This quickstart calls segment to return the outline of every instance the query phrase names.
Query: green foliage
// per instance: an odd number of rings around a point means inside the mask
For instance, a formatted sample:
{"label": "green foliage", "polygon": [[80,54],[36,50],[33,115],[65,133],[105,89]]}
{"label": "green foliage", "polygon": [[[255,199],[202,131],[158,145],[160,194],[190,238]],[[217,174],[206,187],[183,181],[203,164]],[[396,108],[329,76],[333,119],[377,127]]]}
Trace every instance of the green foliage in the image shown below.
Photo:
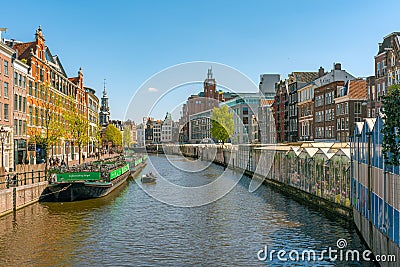
{"label": "green foliage", "polygon": [[211,123],[212,121],[211,133],[212,137],[222,142],[223,143],[229,138],[233,135],[234,129],[233,114],[229,113],[228,107],[224,105],[225,106],[223,106],[219,108],[214,108],[212,112]]}
{"label": "green foliage", "polygon": [[383,152],[386,163],[396,166],[400,165],[400,86],[396,84],[389,87],[387,93],[383,98],[384,116],[385,122],[383,130],[382,128],[383,138]]}
{"label": "green foliage", "polygon": [[132,146],[133,144],[133,142],[131,136],[131,130],[129,126],[125,126],[124,128],[123,135],[123,141],[124,147],[128,147],[128,148]]}
{"label": "green foliage", "polygon": [[72,138],[77,145],[80,146],[89,142],[89,137],[88,133],[89,125],[87,118],[84,115],[80,114],[71,113],[65,116],[68,123],[69,128],[68,128],[70,135],[71,133]]}
{"label": "green foliage", "polygon": [[113,146],[117,146],[122,145],[122,134],[120,130],[115,126],[113,124],[109,124],[106,129],[104,135],[104,139],[113,143]]}

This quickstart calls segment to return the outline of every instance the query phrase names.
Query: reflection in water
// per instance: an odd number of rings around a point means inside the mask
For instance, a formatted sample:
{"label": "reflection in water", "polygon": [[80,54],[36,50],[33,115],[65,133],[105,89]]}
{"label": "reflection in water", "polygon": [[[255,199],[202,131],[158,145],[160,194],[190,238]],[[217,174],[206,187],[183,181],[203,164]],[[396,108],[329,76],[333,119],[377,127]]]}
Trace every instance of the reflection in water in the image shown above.
{"label": "reflection in water", "polygon": [[[101,265],[116,266],[191,266],[195,265],[226,266],[265,266],[269,263],[257,261],[257,252],[266,245],[275,249],[304,249],[309,248],[321,250],[329,246],[336,247],[337,238],[345,238],[352,249],[364,250],[354,230],[342,222],[327,218],[319,213],[304,206],[263,186],[253,193],[248,193],[249,179],[244,177],[234,189],[220,200],[204,206],[193,208],[181,208],[169,206],[152,199],[132,180],[105,198],[69,203],[37,203],[16,212],[15,217],[11,214],[0,219],[0,257],[3,261],[1,265],[14,266],[97,266]],[[207,184],[223,172],[223,168],[213,165],[201,173],[187,173],[177,170],[167,163],[164,157],[150,157],[159,173],[169,174],[170,182],[178,182],[186,186]],[[299,262],[302,266],[317,265],[334,265],[329,262],[312,263]],[[148,186],[153,190],[163,191],[162,183]],[[335,263],[344,267],[346,263]],[[281,261],[273,264],[284,265]],[[293,267],[293,262],[285,265]]]}

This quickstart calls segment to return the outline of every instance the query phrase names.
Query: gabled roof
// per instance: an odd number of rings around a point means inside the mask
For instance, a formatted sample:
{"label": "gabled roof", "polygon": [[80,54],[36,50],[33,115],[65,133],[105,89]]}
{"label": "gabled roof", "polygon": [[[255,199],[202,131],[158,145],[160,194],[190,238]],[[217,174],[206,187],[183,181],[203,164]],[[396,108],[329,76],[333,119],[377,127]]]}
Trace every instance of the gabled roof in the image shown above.
{"label": "gabled roof", "polygon": [[348,95],[350,99],[366,99],[367,97],[367,85],[365,80],[364,80],[358,79],[360,80],[350,80],[348,86]]}
{"label": "gabled roof", "polygon": [[298,82],[308,83],[312,81],[317,78],[318,78],[318,72],[292,72],[289,76],[289,83]]}
{"label": "gabled roof", "polygon": [[362,132],[362,130],[364,126],[364,122],[355,122],[356,127],[355,128],[355,134],[361,134]]}
{"label": "gabled roof", "polygon": [[68,80],[75,84],[77,84],[79,81],[79,77],[70,77],[72,78],[68,78]]}
{"label": "gabled roof", "polygon": [[372,132],[374,128],[375,124],[376,118],[366,118],[365,120],[364,127],[369,127],[365,130],[368,132]]}
{"label": "gabled roof", "polygon": [[54,64],[56,64],[56,62],[55,62],[51,53],[48,47],[46,47],[45,52],[45,56],[46,60]]}
{"label": "gabled roof", "polygon": [[61,72],[62,72],[65,77],[67,77],[67,75],[64,68],[63,67],[59,58],[58,55],[54,55],[56,56],[53,56],[53,58],[55,62],[55,64],[59,67]]}
{"label": "gabled roof", "polygon": [[12,48],[16,50],[17,50],[18,55],[18,59],[28,59],[30,55],[30,50],[35,48],[35,42],[29,42],[25,43],[15,43]]}

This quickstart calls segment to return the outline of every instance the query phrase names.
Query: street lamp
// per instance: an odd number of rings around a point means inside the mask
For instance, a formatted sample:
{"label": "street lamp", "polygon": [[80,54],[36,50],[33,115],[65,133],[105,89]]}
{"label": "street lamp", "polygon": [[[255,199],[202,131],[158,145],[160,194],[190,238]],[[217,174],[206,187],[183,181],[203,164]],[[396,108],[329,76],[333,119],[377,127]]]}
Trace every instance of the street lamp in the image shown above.
{"label": "street lamp", "polygon": [[5,130],[3,126],[0,129],[0,140],[2,147],[2,154],[1,165],[3,171],[4,169],[4,142],[8,137],[9,132],[6,130]]}

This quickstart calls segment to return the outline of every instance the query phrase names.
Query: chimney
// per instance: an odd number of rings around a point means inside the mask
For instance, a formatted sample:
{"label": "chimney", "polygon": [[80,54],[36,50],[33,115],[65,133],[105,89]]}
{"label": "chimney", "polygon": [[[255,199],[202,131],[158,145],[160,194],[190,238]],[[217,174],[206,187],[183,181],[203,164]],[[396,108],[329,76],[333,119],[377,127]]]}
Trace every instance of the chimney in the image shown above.
{"label": "chimney", "polygon": [[6,32],[7,30],[7,28],[0,28],[0,42],[2,42],[3,41],[1,35],[2,37],[2,32]]}
{"label": "chimney", "polygon": [[339,63],[334,63],[334,70],[341,70],[341,64]]}
{"label": "chimney", "polygon": [[318,71],[318,77],[322,77],[325,73],[324,68],[321,66]]}

